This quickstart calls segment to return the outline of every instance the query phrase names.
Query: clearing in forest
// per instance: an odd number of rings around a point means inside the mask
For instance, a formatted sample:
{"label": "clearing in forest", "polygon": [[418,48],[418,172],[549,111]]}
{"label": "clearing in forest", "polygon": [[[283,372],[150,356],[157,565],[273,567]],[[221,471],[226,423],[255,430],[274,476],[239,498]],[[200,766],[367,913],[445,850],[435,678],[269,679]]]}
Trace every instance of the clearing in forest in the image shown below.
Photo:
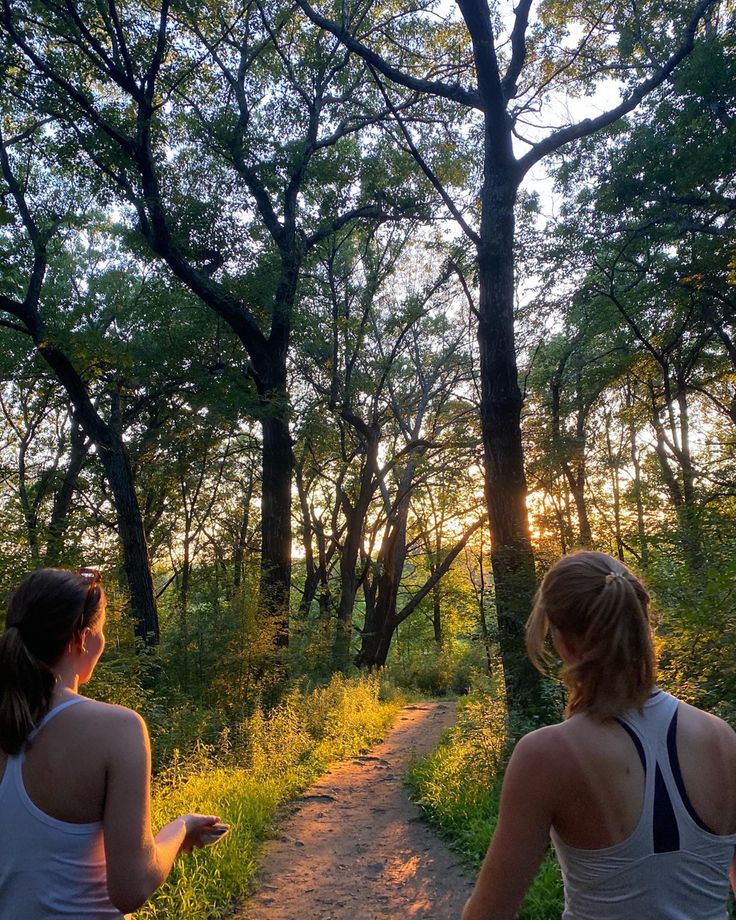
{"label": "clearing in forest", "polygon": [[242,920],[370,920],[374,918],[431,918],[435,920],[457,920],[473,883],[460,867],[459,860],[421,819],[419,811],[409,798],[403,780],[412,758],[430,752],[456,717],[454,702],[432,702],[407,707],[386,739],[366,755],[335,765],[297,801],[295,812],[282,824],[281,835],[265,849],[259,889],[237,916]]}

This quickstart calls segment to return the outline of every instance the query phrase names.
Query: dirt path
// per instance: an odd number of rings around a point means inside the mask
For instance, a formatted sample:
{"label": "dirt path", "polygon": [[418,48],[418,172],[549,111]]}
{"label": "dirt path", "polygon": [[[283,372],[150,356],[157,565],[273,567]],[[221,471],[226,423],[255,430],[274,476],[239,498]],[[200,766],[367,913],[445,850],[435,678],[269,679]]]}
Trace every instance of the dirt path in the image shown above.
{"label": "dirt path", "polygon": [[259,890],[238,915],[239,920],[369,920],[380,918],[431,918],[435,920],[457,920],[472,885],[470,877],[461,871],[458,859],[420,818],[418,810],[410,801],[402,781],[413,755],[424,755],[435,747],[443,730],[451,725],[455,717],[454,703],[425,703],[405,708],[387,739],[366,755],[336,765],[298,800],[296,812],[283,824],[281,836],[265,850]]}

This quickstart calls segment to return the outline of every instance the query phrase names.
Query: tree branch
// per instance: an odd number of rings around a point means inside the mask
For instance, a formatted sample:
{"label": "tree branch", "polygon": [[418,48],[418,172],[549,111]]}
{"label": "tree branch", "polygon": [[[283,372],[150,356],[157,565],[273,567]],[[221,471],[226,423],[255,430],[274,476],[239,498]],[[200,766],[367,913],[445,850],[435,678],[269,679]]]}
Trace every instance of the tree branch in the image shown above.
{"label": "tree branch", "polygon": [[434,172],[421,155],[398,111],[391,101],[386,90],[371,64],[368,64],[369,68],[389,110],[400,128],[409,148],[411,154],[441,198],[444,203],[463,231],[477,247],[480,243],[480,237],[468,224],[459,209]]}
{"label": "tree branch", "polygon": [[693,49],[697,27],[708,9],[715,5],[716,0],[701,0],[696,6],[692,16],[685,29],[684,38],[679,48],[669,58],[656,74],[638,84],[618,106],[594,118],[589,118],[556,131],[535,145],[522,157],[518,160],[520,175],[524,175],[534,165],[550,153],[570,142],[590,135],[611,124],[634,109],[647,95],[666,81],[677,67]]}
{"label": "tree branch", "polygon": [[472,536],[487,521],[487,515],[484,515],[469,528],[462,537],[448,553],[443,560],[441,564],[437,567],[417,593],[413,595],[410,601],[396,614],[394,622],[398,625],[408,618],[441,578],[445,575],[456,558],[465,547]]}
{"label": "tree branch", "polygon": [[469,107],[482,110],[482,102],[478,93],[464,88],[459,84],[448,84],[438,81],[427,80],[414,77],[391,65],[375,52],[359,41],[343,28],[333,21],[326,18],[319,13],[305,0],[296,0],[297,4],[313,23],[334,35],[351,51],[359,56],[391,81],[417,91],[443,97]]}

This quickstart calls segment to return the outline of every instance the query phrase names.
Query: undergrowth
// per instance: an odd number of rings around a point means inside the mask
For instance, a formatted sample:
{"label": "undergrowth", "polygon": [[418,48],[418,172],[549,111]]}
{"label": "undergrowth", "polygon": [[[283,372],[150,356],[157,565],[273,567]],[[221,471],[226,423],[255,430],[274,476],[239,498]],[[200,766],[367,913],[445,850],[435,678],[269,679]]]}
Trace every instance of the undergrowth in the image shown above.
{"label": "undergrowth", "polygon": [[369,677],[348,679],[335,675],[327,686],[306,693],[294,690],[266,715],[259,709],[235,731],[223,731],[217,745],[199,745],[188,755],[176,754],[168,768],[157,776],[154,785],[152,816],[155,829],[186,811],[216,814],[233,826],[231,832],[218,844],[179,858],[167,882],[135,916],[137,920],[178,920],[183,917],[210,920],[226,916],[249,891],[257,865],[259,845],[271,833],[278,806],[303,791],[333,760],[364,752],[383,736],[401,706],[401,700],[386,701],[379,698],[379,680]]}
{"label": "undergrowth", "polygon": [[[459,704],[457,722],[446,734],[438,749],[412,767],[408,779],[414,798],[430,822],[435,825],[472,868],[479,868],[496,825],[503,772],[508,755],[505,708],[502,701],[476,689]],[[519,920],[559,920],[563,909],[562,883],[558,865],[551,850],[546,857],[528,893],[519,916]]]}

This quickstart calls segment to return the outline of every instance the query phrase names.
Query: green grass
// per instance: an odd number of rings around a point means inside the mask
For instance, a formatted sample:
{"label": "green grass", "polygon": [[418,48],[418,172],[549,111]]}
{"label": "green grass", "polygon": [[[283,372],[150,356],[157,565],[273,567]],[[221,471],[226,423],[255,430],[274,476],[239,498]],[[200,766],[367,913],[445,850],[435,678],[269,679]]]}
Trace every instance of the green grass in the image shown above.
{"label": "green grass", "polygon": [[[505,713],[502,703],[485,694],[469,695],[459,706],[457,723],[446,735],[436,751],[414,765],[409,775],[409,784],[414,798],[430,822],[438,828],[453,848],[460,852],[470,867],[477,870],[485,854],[497,821],[500,791],[507,751]],[[545,859],[525,900],[519,916],[520,920],[559,920],[563,909],[562,882],[558,864],[551,850]]]}
{"label": "green grass", "polygon": [[402,705],[400,698],[389,702],[379,700],[379,682],[371,678],[347,679],[335,676],[328,685],[307,693],[291,692],[266,716],[257,711],[234,735],[225,734],[217,746],[198,746],[186,759],[179,754],[155,782],[153,800],[153,822],[155,829],[180,814],[193,811],[220,815],[233,829],[221,843],[179,858],[167,882],[135,916],[137,920],[177,920],[184,917],[204,920],[225,917],[250,890],[263,841],[271,835],[279,806],[298,795],[334,760],[366,751],[384,735]]}
{"label": "green grass", "polygon": [[[484,856],[496,825],[501,785],[507,755],[505,713],[502,702],[484,693],[473,693],[460,703],[457,724],[447,732],[440,745],[432,754],[413,765],[408,780],[414,798],[430,822],[438,828],[453,848],[460,852],[469,866],[477,871]],[[554,852],[550,849],[541,866],[519,913],[519,920],[560,920],[564,905],[561,874]],[[730,920],[736,920],[736,905],[731,901]]]}

